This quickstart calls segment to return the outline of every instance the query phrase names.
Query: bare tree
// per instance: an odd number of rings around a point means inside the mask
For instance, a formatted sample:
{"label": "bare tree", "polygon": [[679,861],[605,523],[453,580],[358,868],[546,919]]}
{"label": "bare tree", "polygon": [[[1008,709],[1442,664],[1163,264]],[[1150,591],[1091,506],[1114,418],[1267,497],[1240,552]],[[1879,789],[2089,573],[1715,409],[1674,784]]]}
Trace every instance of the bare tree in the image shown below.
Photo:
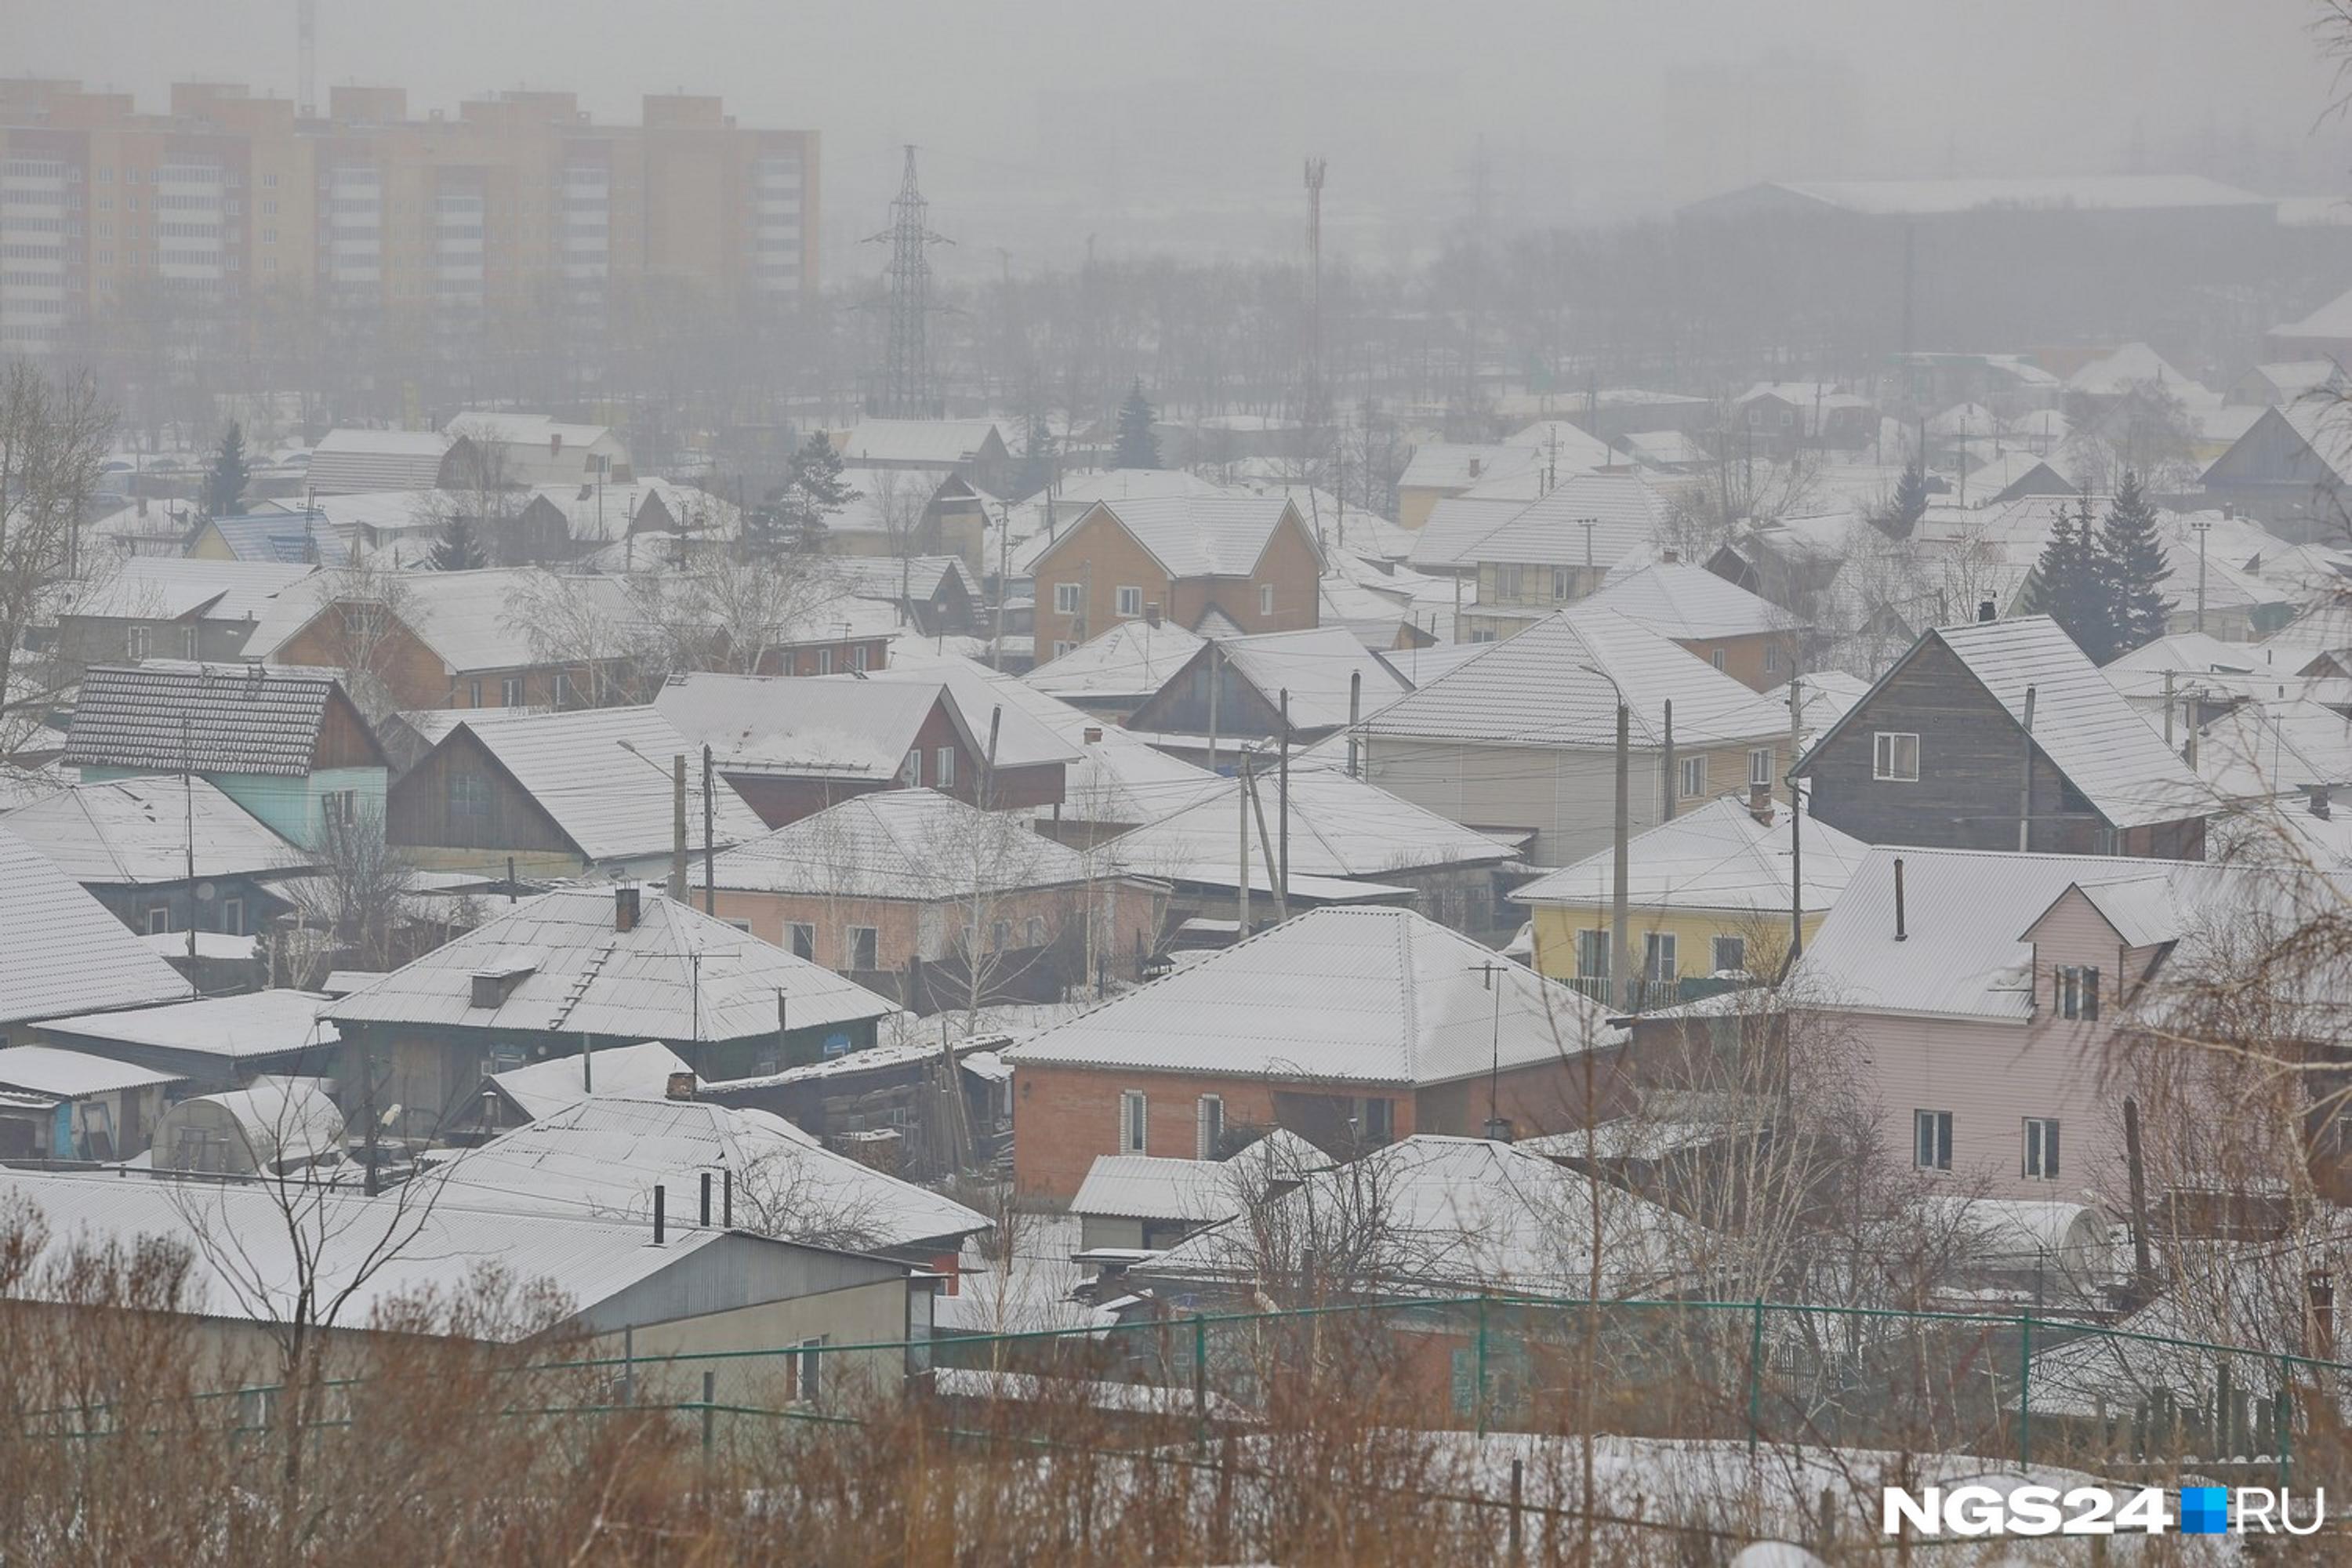
{"label": "bare tree", "polygon": [[29,632],[51,622],[74,592],[82,555],[80,527],[113,431],[113,416],[88,379],[57,383],[21,359],[0,370],[0,755],[14,750],[9,742],[26,724],[39,720],[55,694],[20,668]]}

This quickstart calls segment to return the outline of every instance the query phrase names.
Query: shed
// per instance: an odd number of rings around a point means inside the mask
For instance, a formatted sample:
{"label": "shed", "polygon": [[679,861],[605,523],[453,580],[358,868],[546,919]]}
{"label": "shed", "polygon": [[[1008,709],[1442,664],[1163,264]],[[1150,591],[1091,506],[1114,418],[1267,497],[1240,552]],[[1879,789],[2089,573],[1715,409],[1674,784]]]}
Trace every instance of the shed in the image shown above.
{"label": "shed", "polygon": [[344,1121],[333,1100],[328,1079],[264,1077],[246,1089],[185,1100],[171,1108],[157,1125],[154,1142],[156,1168],[208,1173],[242,1174],[274,1172],[310,1163],[341,1150]]}

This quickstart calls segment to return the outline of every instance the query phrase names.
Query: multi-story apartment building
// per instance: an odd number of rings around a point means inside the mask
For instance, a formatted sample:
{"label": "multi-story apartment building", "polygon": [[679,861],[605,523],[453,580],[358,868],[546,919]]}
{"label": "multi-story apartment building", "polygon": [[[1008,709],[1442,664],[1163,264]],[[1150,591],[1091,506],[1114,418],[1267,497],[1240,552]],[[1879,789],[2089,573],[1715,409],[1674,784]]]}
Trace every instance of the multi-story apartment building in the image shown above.
{"label": "multi-story apartment building", "polygon": [[620,291],[650,279],[683,289],[722,311],[789,302],[818,283],[818,135],[739,127],[715,97],[647,96],[638,126],[596,124],[568,92],[509,93],[414,119],[400,88],[335,87],[321,116],[228,84],[175,84],[166,113],[140,112],[128,94],[89,92],[73,81],[0,80],[0,352],[65,349],[162,300],[182,325],[258,320],[271,302],[322,307],[332,318],[390,321],[450,343],[471,342],[484,320],[544,310],[573,334],[603,331]]}

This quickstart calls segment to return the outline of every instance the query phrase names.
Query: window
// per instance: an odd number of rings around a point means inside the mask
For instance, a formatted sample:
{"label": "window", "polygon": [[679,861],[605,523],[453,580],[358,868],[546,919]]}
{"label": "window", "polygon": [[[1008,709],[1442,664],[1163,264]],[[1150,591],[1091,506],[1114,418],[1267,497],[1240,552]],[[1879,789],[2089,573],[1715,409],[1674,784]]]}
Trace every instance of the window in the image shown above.
{"label": "window", "polygon": [[2023,1138],[2021,1174],[2027,1178],[2054,1180],[2060,1174],[2060,1122],[2056,1119],[2027,1118],[2022,1121]]}
{"label": "window", "polygon": [[128,628],[127,638],[127,650],[129,658],[134,662],[142,661],[150,656],[150,628],[142,625],[136,625]]}
{"label": "window", "polygon": [[1682,799],[1692,799],[1705,795],[1706,789],[1706,758],[1702,755],[1680,759],[1677,763],[1678,795]]}
{"label": "window", "polygon": [[870,649],[866,644],[857,644],[851,648],[851,668],[857,671],[865,671],[869,668]]}
{"label": "window", "polygon": [[1919,736],[1916,733],[1879,731],[1874,735],[1874,778],[1880,781],[1901,782],[1917,782],[1919,775]]}
{"label": "window", "polygon": [[1779,672],[1782,668],[1782,654],[1779,644],[1767,643],[1763,654],[1763,668],[1768,674]]}
{"label": "window", "polygon": [[1118,1147],[1122,1153],[1141,1154],[1148,1152],[1148,1107],[1146,1095],[1140,1090],[1127,1090],[1121,1092],[1119,1105]]}
{"label": "window", "polygon": [[454,773],[450,775],[448,788],[450,813],[455,816],[478,816],[488,815],[489,808],[489,783],[486,775],[469,771]]}
{"label": "window", "polygon": [[1142,592],[1139,586],[1120,585],[1115,590],[1115,612],[1118,616],[1130,618],[1140,616],[1142,612]]}
{"label": "window", "polygon": [[1571,577],[1570,570],[1565,567],[1553,567],[1552,572],[1552,597],[1557,602],[1564,602],[1569,598]]}
{"label": "window", "polygon": [[786,1394],[788,1403],[814,1404],[820,1399],[822,1381],[822,1349],[825,1338],[820,1336],[799,1342],[786,1359],[789,1384]]}
{"label": "window", "polygon": [[1713,668],[1719,671],[1725,670],[1727,662],[1727,649],[1718,647],[1712,651],[1711,661]]}
{"label": "window", "polygon": [[1744,937],[1717,935],[1712,941],[1712,971],[1718,972],[1744,973],[1746,969]]}
{"label": "window", "polygon": [[919,748],[908,752],[902,765],[900,775],[903,784],[909,788],[920,787],[922,783],[922,757]]}
{"label": "window", "polygon": [[1025,945],[1032,950],[1045,947],[1047,940],[1046,923],[1042,916],[1029,916],[1025,921],[1024,937]]}
{"label": "window", "polygon": [[2099,969],[2094,966],[2062,965],[2055,968],[2054,1001],[2059,1016],[2071,1020],[2094,1021],[2099,1017]]}
{"label": "window", "polygon": [[1386,1144],[1394,1139],[1394,1102],[1387,1099],[1368,1099],[1363,1102],[1360,1126],[1362,1138],[1369,1143]]}
{"label": "window", "polygon": [[222,933],[236,936],[246,935],[244,914],[244,900],[233,898],[223,900],[219,911],[218,929]]}
{"label": "window", "polygon": [[1772,747],[1754,748],[1749,752],[1750,763],[1748,781],[1751,785],[1769,786],[1772,782],[1773,764],[1775,756]]}
{"label": "window", "polygon": [[357,821],[357,792],[353,790],[327,791],[320,798],[322,822],[330,827],[352,827]]}
{"label": "window", "polygon": [[1524,594],[1524,567],[1517,563],[1496,567],[1498,596],[1507,599],[1517,599]]}
{"label": "window", "polygon": [[1653,983],[1671,983],[1676,978],[1678,970],[1677,953],[1678,939],[1674,932],[1648,932],[1644,936],[1643,979]]}
{"label": "window", "polygon": [[814,928],[813,923],[802,922],[788,922],[784,929],[785,945],[794,957],[811,962],[814,961]]}
{"label": "window", "polygon": [[878,970],[878,929],[871,926],[850,926],[847,932],[848,938],[847,948],[852,970],[869,971]]}
{"label": "window", "polygon": [[469,706],[478,710],[484,706],[483,684],[479,679],[469,681]]}
{"label": "window", "polygon": [[824,647],[816,650],[816,673],[820,676],[831,675],[834,671],[834,653],[832,648]]}
{"label": "window", "polygon": [[196,660],[198,652],[198,629],[194,624],[181,628],[181,658],[191,661]]}
{"label": "window", "polygon": [[1915,1167],[1924,1170],[1947,1171],[1951,1170],[1952,1152],[1953,1113],[1948,1110],[1915,1110]]}
{"label": "window", "polygon": [[1261,584],[1259,588],[1259,612],[1262,616],[1269,616],[1275,613],[1275,591],[1272,584]]}
{"label": "window", "polygon": [[953,746],[940,746],[936,749],[934,755],[934,787],[942,790],[951,790],[956,784],[956,753]]}
{"label": "window", "polygon": [[500,679],[500,699],[502,706],[510,707],[521,706],[525,701],[524,680],[520,677],[507,677]]}
{"label": "window", "polygon": [[1053,655],[1057,658],[1062,657],[1073,651],[1076,646],[1074,642],[1057,639],[1053,642]]}
{"label": "window", "polygon": [[1216,1160],[1223,1131],[1223,1109],[1221,1096],[1204,1095],[1198,1100],[1196,1110],[1196,1158],[1202,1161]]}
{"label": "window", "polygon": [[1066,616],[1076,616],[1080,611],[1081,584],[1074,582],[1064,582],[1054,584],[1054,607],[1056,614]]}
{"label": "window", "polygon": [[1605,930],[1589,929],[1577,931],[1577,973],[1580,977],[1605,979],[1609,976],[1612,947],[1611,932]]}
{"label": "window", "polygon": [[1009,921],[999,920],[992,921],[989,950],[992,953],[1003,952],[1011,943],[1012,926]]}
{"label": "window", "polygon": [[145,910],[143,919],[144,930],[147,934],[166,934],[171,931],[170,911],[167,906],[157,906]]}

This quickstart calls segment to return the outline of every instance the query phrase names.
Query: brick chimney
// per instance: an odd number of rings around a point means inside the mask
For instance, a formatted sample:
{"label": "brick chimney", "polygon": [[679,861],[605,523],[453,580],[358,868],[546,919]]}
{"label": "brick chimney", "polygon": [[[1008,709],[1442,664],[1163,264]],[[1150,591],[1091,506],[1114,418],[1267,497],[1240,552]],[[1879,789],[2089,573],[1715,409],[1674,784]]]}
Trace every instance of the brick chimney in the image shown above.
{"label": "brick chimney", "polygon": [[1680,557],[1678,549],[1667,548],[1661,552],[1660,560],[1662,564],[1675,564],[1679,563]]}
{"label": "brick chimney", "polygon": [[1147,626],[1157,629],[1162,623],[1162,613],[1160,602],[1147,602],[1144,611],[1144,619]]}
{"label": "brick chimney", "polygon": [[1751,816],[1756,821],[1768,826],[1772,825],[1775,815],[1770,785],[1767,783],[1750,783],[1748,805]]}
{"label": "brick chimney", "polygon": [[1989,599],[1979,601],[1977,618],[1979,623],[1991,623],[1999,619],[1995,601]]}
{"label": "brick chimney", "polygon": [[2330,786],[2324,784],[2306,784],[2308,812],[2313,818],[2327,821],[2331,816]]}
{"label": "brick chimney", "polygon": [[562,437],[561,432],[551,432],[550,436],[550,454],[551,458],[562,456]]}
{"label": "brick chimney", "polygon": [[1084,729],[1083,737],[1086,743],[1090,744],[1099,743],[1103,738],[1103,730],[1097,726],[1088,726]]}
{"label": "brick chimney", "polygon": [[1467,473],[1469,478],[1475,480],[1482,475],[1483,460],[1481,457],[1473,455],[1467,459]]}
{"label": "brick chimney", "polygon": [[678,1071],[668,1074],[666,1086],[666,1098],[674,1101],[692,1101],[697,1096],[697,1076],[691,1071]]}
{"label": "brick chimney", "polygon": [[625,933],[634,931],[638,922],[640,912],[640,890],[635,885],[622,885],[614,888],[614,928],[616,932]]}

